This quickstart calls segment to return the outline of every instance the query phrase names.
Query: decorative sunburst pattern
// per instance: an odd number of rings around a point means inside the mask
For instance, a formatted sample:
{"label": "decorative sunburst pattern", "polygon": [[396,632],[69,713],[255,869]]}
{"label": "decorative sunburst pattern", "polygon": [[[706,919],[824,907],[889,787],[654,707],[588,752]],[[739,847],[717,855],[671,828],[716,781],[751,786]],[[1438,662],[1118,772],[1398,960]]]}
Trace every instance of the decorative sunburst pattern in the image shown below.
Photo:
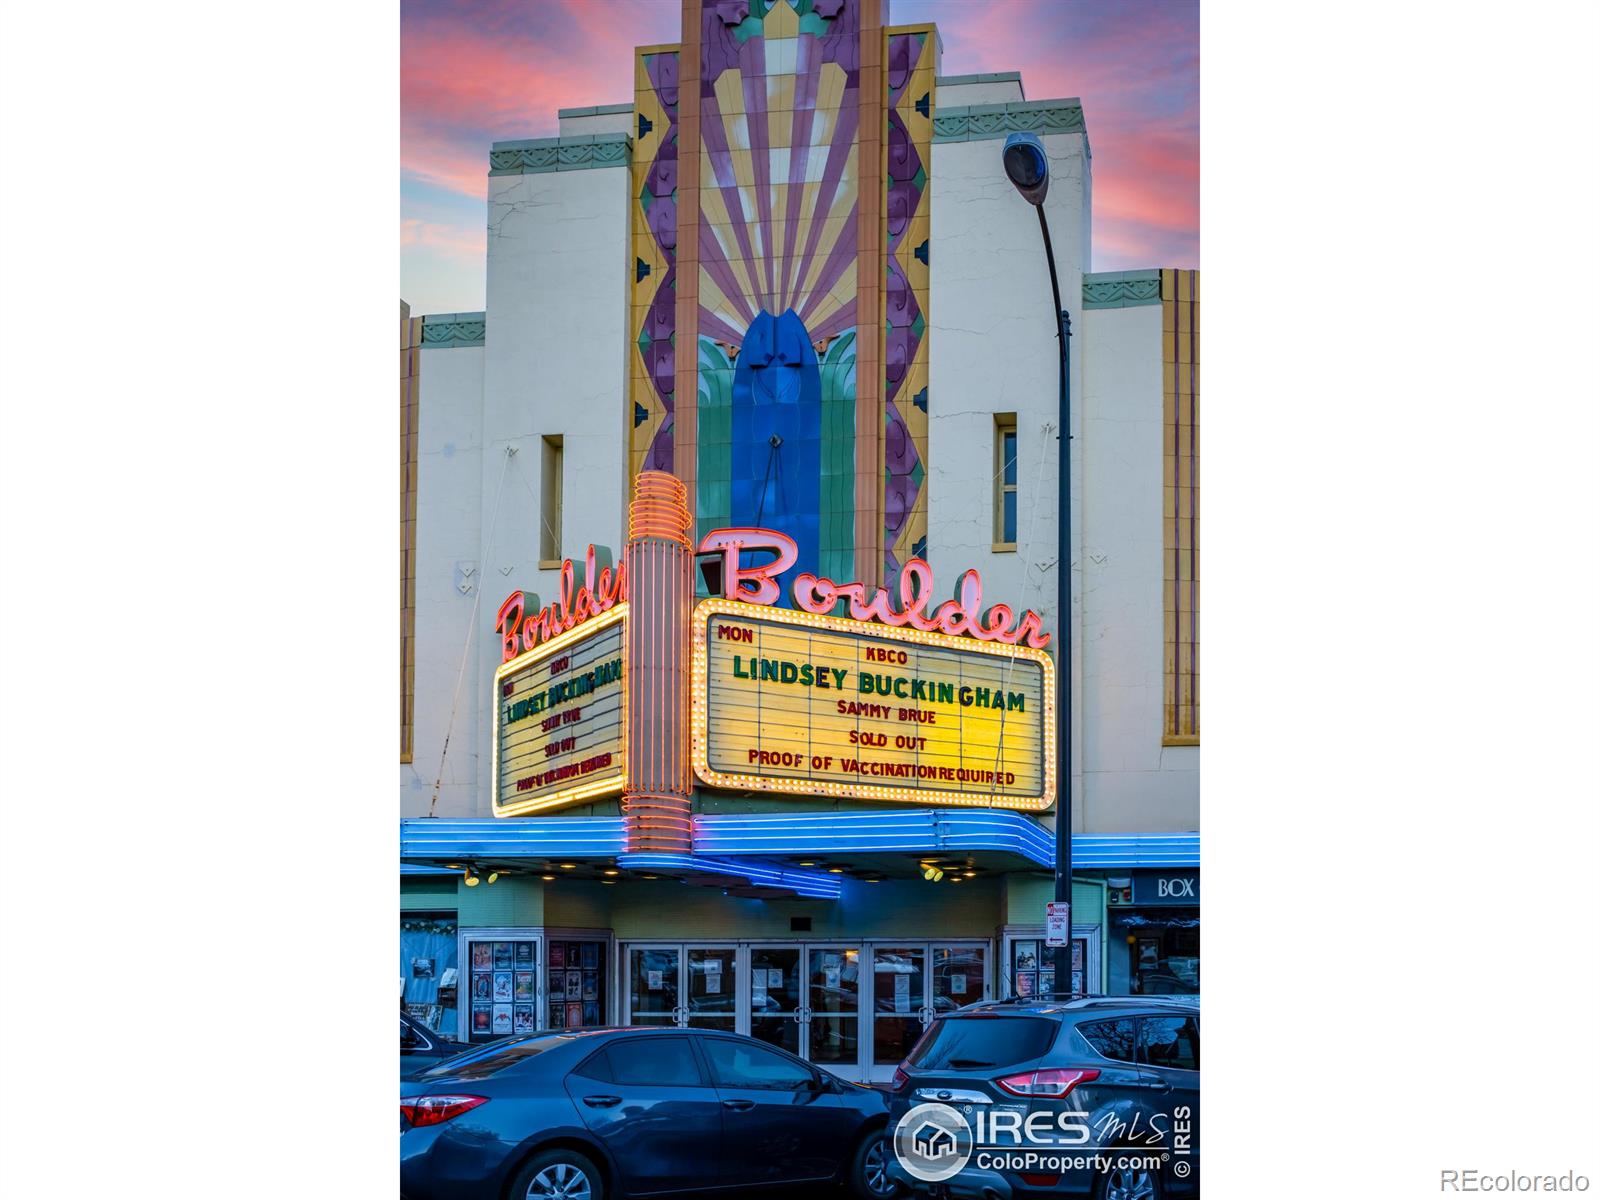
{"label": "decorative sunburst pattern", "polygon": [[796,569],[851,576],[855,541],[856,436],[854,363],[858,284],[858,226],[863,169],[859,159],[860,13],[854,0],[702,0],[698,169],[699,194],[697,339],[699,363],[696,516],[701,531],[723,524],[762,523],[791,532],[801,547]]}
{"label": "decorative sunburst pattern", "polygon": [[858,41],[854,7],[802,0],[705,0],[700,133],[700,334],[737,347],[761,310],[776,316],[792,308],[815,341],[836,335],[855,324],[858,187]]}
{"label": "decorative sunburst pattern", "polygon": [[884,517],[885,578],[894,578],[907,558],[925,556],[928,505],[925,487],[929,396],[927,327],[930,223],[928,177],[933,128],[933,100],[938,48],[936,31],[932,26],[891,31],[887,39],[887,270],[885,290],[885,368]]}

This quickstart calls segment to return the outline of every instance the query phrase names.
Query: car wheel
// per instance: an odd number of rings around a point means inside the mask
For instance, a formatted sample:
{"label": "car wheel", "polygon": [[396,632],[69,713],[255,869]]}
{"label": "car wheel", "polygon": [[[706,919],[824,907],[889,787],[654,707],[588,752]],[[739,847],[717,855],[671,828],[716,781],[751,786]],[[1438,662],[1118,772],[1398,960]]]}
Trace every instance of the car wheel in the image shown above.
{"label": "car wheel", "polygon": [[1124,1166],[1113,1166],[1110,1170],[1101,1175],[1096,1193],[1097,1200],[1162,1200],[1166,1193],[1159,1172]]}
{"label": "car wheel", "polygon": [[580,1153],[564,1149],[555,1149],[538,1154],[524,1165],[513,1181],[508,1193],[510,1200],[604,1200],[604,1186],[599,1170],[592,1161]]}
{"label": "car wheel", "polygon": [[879,1128],[870,1133],[859,1142],[852,1157],[848,1182],[851,1193],[860,1200],[888,1200],[899,1193],[899,1186],[887,1173],[888,1157],[893,1153],[886,1131]]}

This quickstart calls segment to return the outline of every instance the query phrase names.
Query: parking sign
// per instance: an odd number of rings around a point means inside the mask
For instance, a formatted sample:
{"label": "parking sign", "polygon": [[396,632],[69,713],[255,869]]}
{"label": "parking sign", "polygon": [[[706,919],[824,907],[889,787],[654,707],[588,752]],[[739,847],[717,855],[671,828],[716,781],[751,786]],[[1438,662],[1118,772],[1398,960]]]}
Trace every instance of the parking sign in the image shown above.
{"label": "parking sign", "polygon": [[1063,947],[1069,945],[1070,935],[1070,903],[1063,901],[1047,902],[1045,942],[1048,947]]}

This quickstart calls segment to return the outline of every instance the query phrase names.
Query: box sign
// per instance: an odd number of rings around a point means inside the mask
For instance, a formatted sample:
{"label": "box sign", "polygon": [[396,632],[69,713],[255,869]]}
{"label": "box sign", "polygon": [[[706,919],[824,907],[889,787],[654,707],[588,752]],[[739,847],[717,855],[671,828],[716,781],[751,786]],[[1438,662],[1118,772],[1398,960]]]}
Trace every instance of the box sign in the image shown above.
{"label": "box sign", "polygon": [[696,607],[693,622],[692,731],[694,770],[705,783],[720,788],[910,802],[1044,810],[1053,803],[1055,718],[1052,662],[1042,650],[726,600],[709,600]]}
{"label": "box sign", "polygon": [[1200,902],[1200,888],[1198,869],[1174,870],[1143,869],[1134,871],[1132,879],[1132,902],[1137,905],[1156,906],[1198,906]]}
{"label": "box sign", "polygon": [[509,816],[537,812],[618,792],[625,783],[624,727],[626,603],[621,603],[501,665],[495,675],[496,719],[491,776],[495,816]]}

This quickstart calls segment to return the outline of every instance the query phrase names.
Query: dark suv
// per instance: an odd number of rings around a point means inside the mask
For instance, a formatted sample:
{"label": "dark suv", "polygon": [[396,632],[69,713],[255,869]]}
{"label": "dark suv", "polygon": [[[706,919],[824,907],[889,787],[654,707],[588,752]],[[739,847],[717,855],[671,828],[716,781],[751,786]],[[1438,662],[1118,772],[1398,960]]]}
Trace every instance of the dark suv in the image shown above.
{"label": "dark suv", "polygon": [[908,1171],[906,1159],[889,1154],[889,1175],[904,1187],[924,1195],[979,1200],[1023,1200],[1028,1197],[1091,1196],[1099,1200],[1160,1200],[1199,1193],[1199,1006],[1197,997],[1035,997],[975,1004],[935,1019],[895,1074],[890,1099],[890,1130],[918,1104],[941,1104],[959,1113],[970,1135],[960,1147],[968,1156],[958,1172],[930,1183],[925,1175],[945,1172],[961,1161],[958,1149],[931,1126],[904,1130],[905,1144],[923,1148],[938,1145],[943,1161],[918,1160],[924,1176]]}

